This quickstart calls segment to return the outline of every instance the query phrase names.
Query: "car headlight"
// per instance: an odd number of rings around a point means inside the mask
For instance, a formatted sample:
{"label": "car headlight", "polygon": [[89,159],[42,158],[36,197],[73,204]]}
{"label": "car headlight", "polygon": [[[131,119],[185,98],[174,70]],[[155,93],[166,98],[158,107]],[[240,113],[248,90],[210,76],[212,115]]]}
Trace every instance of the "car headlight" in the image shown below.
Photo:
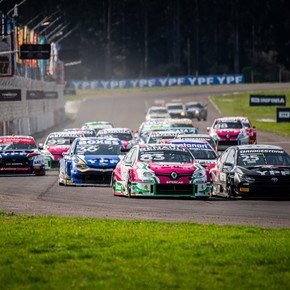
{"label": "car headlight", "polygon": [[246,182],[250,183],[255,182],[255,178],[245,175],[247,174],[239,173],[241,174],[237,174],[238,178],[240,182]]}
{"label": "car headlight", "polygon": [[88,166],[86,164],[81,158],[77,157],[73,160],[73,161],[75,165],[75,168],[79,170],[84,170],[88,168]]}
{"label": "car headlight", "polygon": [[196,169],[192,176],[192,179],[201,179],[205,180],[206,178],[206,173],[204,169]]}
{"label": "car headlight", "polygon": [[156,175],[153,172],[149,171],[147,171],[139,169],[138,171],[137,169],[137,172],[139,179],[144,180],[144,179],[147,180],[152,178]]}
{"label": "car headlight", "polygon": [[181,112],[180,114],[181,116],[185,116],[185,112]]}
{"label": "car headlight", "polygon": [[216,132],[212,132],[211,135],[212,138],[216,140],[219,140],[220,139]]}

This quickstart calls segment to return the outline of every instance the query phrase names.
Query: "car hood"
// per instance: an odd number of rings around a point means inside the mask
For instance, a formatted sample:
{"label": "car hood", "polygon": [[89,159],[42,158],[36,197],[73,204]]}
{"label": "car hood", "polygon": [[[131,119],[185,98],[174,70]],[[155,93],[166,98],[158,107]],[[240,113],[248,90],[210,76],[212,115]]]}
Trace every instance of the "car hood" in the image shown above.
{"label": "car hood", "polygon": [[263,165],[259,166],[249,166],[247,167],[237,166],[237,171],[238,171],[245,174],[255,176],[288,176],[290,179],[290,166],[286,166],[268,165],[261,166]]}
{"label": "car hood", "polygon": [[231,138],[236,137],[240,134],[241,130],[242,129],[217,129],[219,130],[215,130],[215,132],[219,137],[224,138],[229,138],[229,137]]}
{"label": "car hood", "polygon": [[78,157],[84,161],[88,166],[93,167],[115,167],[117,164],[121,159],[122,158],[118,155],[80,155],[76,156]]}
{"label": "car hood", "polygon": [[48,152],[49,151],[52,154],[62,154],[63,152],[67,152],[70,148],[70,146],[68,145],[63,145],[59,146],[49,146],[46,148]]}
{"label": "car hood", "polygon": [[173,110],[169,109],[168,112],[171,113],[179,113],[184,111],[181,109],[171,109]]}
{"label": "car hood", "polygon": [[10,158],[12,157],[17,158],[26,157],[28,154],[36,152],[36,153],[39,151],[35,150],[6,150],[4,151],[0,151],[0,157],[3,158]]}
{"label": "car hood", "polygon": [[158,163],[150,162],[147,164],[147,168],[155,172],[156,173],[170,173],[173,171],[174,171],[178,173],[183,173],[188,172],[188,173],[192,172],[196,170],[196,165],[195,165],[192,163],[185,163],[181,164],[173,163]]}

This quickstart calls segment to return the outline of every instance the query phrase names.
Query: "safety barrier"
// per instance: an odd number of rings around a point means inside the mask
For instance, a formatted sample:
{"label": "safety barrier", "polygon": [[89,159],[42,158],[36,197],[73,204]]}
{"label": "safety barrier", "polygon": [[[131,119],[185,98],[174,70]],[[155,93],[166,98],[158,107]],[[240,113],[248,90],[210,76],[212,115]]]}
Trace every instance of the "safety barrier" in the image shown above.
{"label": "safety barrier", "polygon": [[[23,77],[15,76],[10,78],[0,78],[0,135],[18,134],[21,135],[32,135],[54,126],[64,121],[65,119],[65,112],[64,107],[65,103],[63,93],[64,86],[55,83],[28,79]],[[21,95],[16,98],[5,99],[6,96],[10,96],[10,90],[18,92]],[[35,91],[39,93],[39,97],[27,98],[28,92],[26,91]]]}

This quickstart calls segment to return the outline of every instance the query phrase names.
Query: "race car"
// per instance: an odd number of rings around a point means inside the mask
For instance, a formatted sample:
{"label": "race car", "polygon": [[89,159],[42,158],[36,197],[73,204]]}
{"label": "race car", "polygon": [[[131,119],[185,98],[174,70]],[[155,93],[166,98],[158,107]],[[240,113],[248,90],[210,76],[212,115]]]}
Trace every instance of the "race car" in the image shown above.
{"label": "race car", "polygon": [[195,118],[199,121],[202,120],[206,121],[207,119],[207,105],[204,105],[198,102],[190,102],[185,104],[186,110],[186,114],[188,118]]}
{"label": "race car", "polygon": [[64,155],[64,158],[60,160],[59,177],[59,185],[110,185],[112,173],[121,158],[121,142],[117,139],[112,138],[90,137],[88,138],[77,138],[73,143],[68,153]]}
{"label": "race car", "polygon": [[217,148],[217,144],[215,140],[210,136],[207,134],[179,134],[177,137],[177,139],[188,140],[204,140],[208,142],[215,151],[216,152],[218,152]]}
{"label": "race car", "polygon": [[238,119],[235,117],[223,117],[221,118],[215,119],[211,127],[208,127],[207,130],[209,134],[217,143],[217,147],[219,151],[223,151],[231,146],[249,144],[249,137],[247,133],[246,134],[246,129],[240,119]]}
{"label": "race car", "polygon": [[174,131],[152,131],[149,135],[147,140],[147,144],[164,143],[166,143],[173,139],[175,139],[179,133],[180,132]]}
{"label": "race car", "polygon": [[171,118],[184,118],[186,117],[186,113],[184,104],[176,102],[177,103],[168,103],[166,104],[166,108]]}
{"label": "race car", "polygon": [[87,122],[83,124],[81,128],[84,129],[91,129],[95,130],[96,133],[98,133],[98,131],[102,129],[106,129],[113,128],[113,124],[107,121],[94,121],[92,122]]}
{"label": "race car", "polygon": [[191,119],[187,118],[180,119],[176,118],[172,118],[174,119],[167,119],[166,121],[172,129],[172,127],[183,127],[194,128],[193,121]]}
{"label": "race car", "polygon": [[75,138],[83,136],[83,132],[79,131],[70,131],[64,132],[60,131],[58,132],[54,132],[50,133],[46,139],[44,144],[39,144],[39,148],[44,156],[45,158],[46,169],[50,169],[54,167],[58,167],[60,158],[63,158],[63,153],[68,151],[71,145]]}
{"label": "race car", "polygon": [[127,152],[125,151],[129,151],[132,147],[134,145],[135,145],[134,133],[131,129],[127,128],[112,128],[108,129],[103,129],[98,131],[97,136],[100,137],[104,137],[108,136],[110,137],[119,139],[121,141],[122,151]]}
{"label": "race car", "polygon": [[62,131],[64,132],[81,132],[79,133],[83,135],[83,137],[96,137],[96,133],[95,130],[87,128],[88,129],[84,128],[85,129],[77,128],[67,128]]}
{"label": "race car", "polygon": [[181,146],[189,149],[189,150],[194,157],[196,161],[206,169],[207,175],[207,181],[211,186],[211,178],[210,171],[215,165],[218,157],[216,153],[210,144],[205,140],[189,140],[175,139],[171,141],[170,140],[170,144],[173,144]]}
{"label": "race car", "polygon": [[125,196],[129,197],[133,196],[152,197],[187,197],[203,199],[208,199],[210,194],[210,188],[207,183],[206,171],[200,164],[196,162],[187,148],[182,148],[175,145],[161,145],[136,145],[128,152],[124,159],[119,162],[113,173],[112,182],[114,195]]}
{"label": "race car", "polygon": [[154,119],[163,119],[170,118],[170,116],[166,108],[164,107],[154,106],[150,108],[149,108],[147,112],[145,117],[146,121],[148,121]]}
{"label": "race car", "polygon": [[10,136],[0,136],[0,174],[24,174],[45,175],[45,164],[44,157],[38,149],[35,141],[33,137],[29,136],[19,136],[14,135]]}
{"label": "race car", "polygon": [[229,148],[218,158],[216,166],[211,170],[211,174],[213,182],[213,190],[212,194],[227,197],[234,198],[238,197],[247,198],[251,197],[258,198],[279,197],[286,198],[290,198],[290,157],[280,146],[266,145],[242,145],[238,146],[233,146]]}

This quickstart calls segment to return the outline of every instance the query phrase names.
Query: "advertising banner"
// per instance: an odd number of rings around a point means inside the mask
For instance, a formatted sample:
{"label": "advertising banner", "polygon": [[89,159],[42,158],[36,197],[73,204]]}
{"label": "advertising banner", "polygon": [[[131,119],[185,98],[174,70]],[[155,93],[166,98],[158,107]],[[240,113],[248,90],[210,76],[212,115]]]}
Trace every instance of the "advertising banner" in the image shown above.
{"label": "advertising banner", "polygon": [[289,107],[287,108],[277,108],[276,111],[276,118],[277,122],[290,122],[290,109]]}
{"label": "advertising banner", "polygon": [[183,86],[192,86],[215,85],[222,85],[239,84],[244,83],[244,79],[243,75],[210,75],[208,76],[191,76],[169,77],[152,78],[144,79],[136,79],[114,80],[104,80],[82,81],[71,81],[68,87],[75,89],[91,89],[102,88],[106,89],[123,88],[132,88],[155,87],[160,87]]}
{"label": "advertising banner", "polygon": [[44,98],[44,92],[39,90],[27,90],[26,97],[27,100],[31,100],[42,99]]}
{"label": "advertising banner", "polygon": [[56,91],[48,91],[44,92],[44,98],[47,99],[57,99],[58,97],[58,92]]}
{"label": "advertising banner", "polygon": [[286,96],[284,95],[250,95],[249,100],[249,105],[252,106],[286,106]]}
{"label": "advertising banner", "polygon": [[21,90],[15,89],[11,89],[9,90],[0,90],[0,102],[3,101],[21,101]]}

